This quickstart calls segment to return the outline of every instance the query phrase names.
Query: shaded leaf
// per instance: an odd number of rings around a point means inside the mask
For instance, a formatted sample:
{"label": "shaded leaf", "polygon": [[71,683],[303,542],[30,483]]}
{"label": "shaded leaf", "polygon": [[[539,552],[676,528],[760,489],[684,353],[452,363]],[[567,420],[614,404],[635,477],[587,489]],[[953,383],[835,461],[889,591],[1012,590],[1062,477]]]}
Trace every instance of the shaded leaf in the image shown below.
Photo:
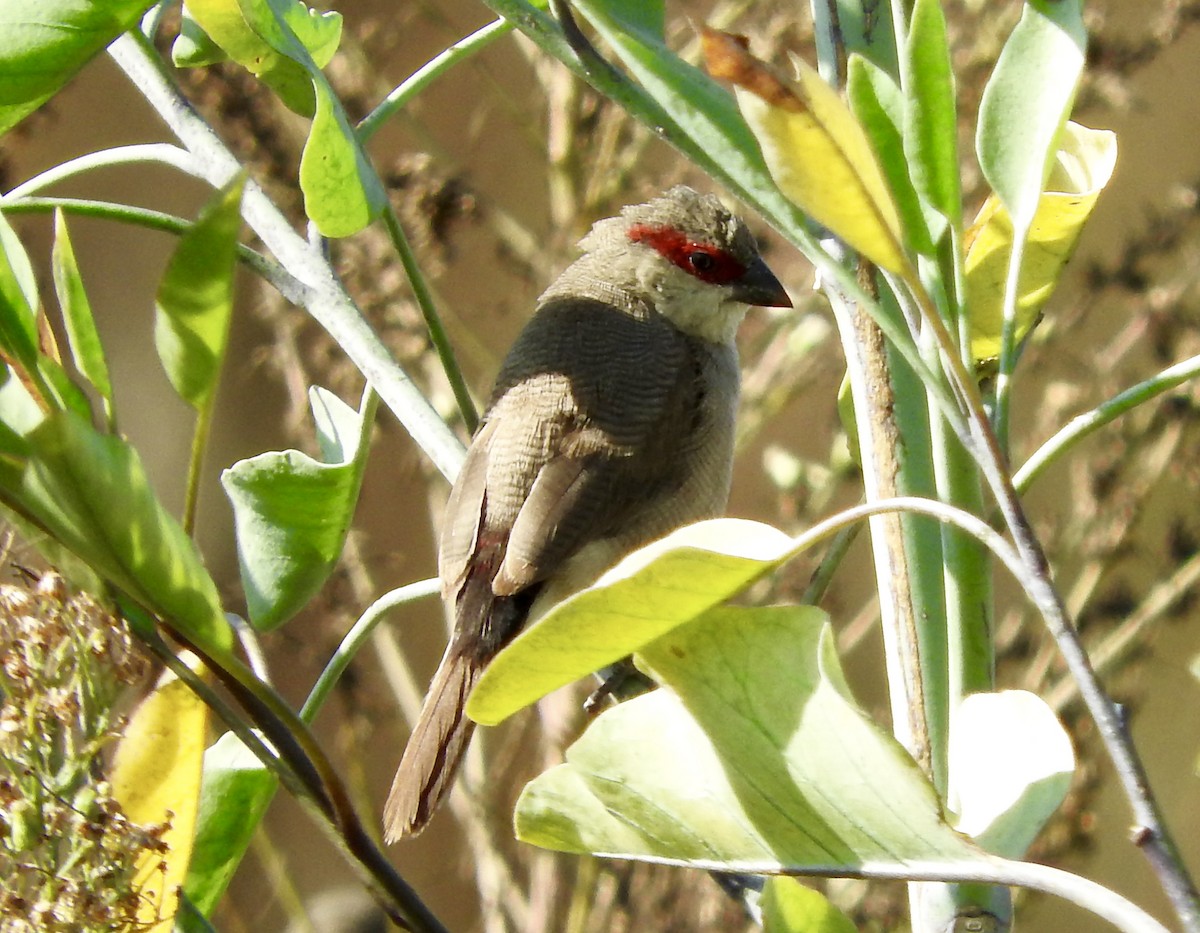
{"label": "shaded leaf", "polygon": [[[1053,291],[1077,243],[1083,227],[1115,167],[1117,151],[1115,134],[1068,123],[1061,136],[1052,170],[1030,226],[1024,251],[1016,304],[1017,314],[1016,340],[1027,333]],[[999,355],[1006,278],[1014,241],[1013,222],[998,196],[990,196],[965,236],[965,260],[967,307],[970,320],[972,355],[979,362]]]}
{"label": "shaded leaf", "polygon": [[250,620],[258,630],[269,630],[288,620],[320,590],[341,554],[359,495],[371,428],[368,420],[327,391],[316,387],[309,393],[324,463],[297,451],[270,452],[239,462],[222,474],[221,481],[234,509],[239,560]]}
{"label": "shaded leaf", "polygon": [[278,786],[278,781],[234,734],[226,732],[204,754],[197,830],[189,869],[183,892],[201,915],[210,916],[237,868]]}
{"label": "shaded leaf", "polygon": [[55,238],[52,254],[52,264],[54,285],[63,316],[69,347],[76,369],[90,383],[100,396],[107,422],[111,424],[114,416],[112,386],[106,359],[74,252],[64,214],[60,208],[55,215]]}
{"label": "shaded leaf", "polygon": [[718,519],[687,526],[627,556],[591,586],[554,607],[545,617],[528,627],[491,661],[472,693],[466,709],[472,720],[493,725],[549,692],[623,658],[673,628],[691,620],[731,596],[790,556],[791,539],[768,525],[736,519]]}
{"label": "shaded leaf", "polygon": [[819,892],[800,883],[795,878],[775,877],[766,880],[761,901],[764,933],[856,933],[856,929],[852,922]]}
{"label": "shaded leaf", "polygon": [[152,0],[7,0],[0,7],[0,134],[4,133],[47,100],[93,57],[138,21],[141,15],[153,4]]}
{"label": "shaded leaf", "polygon": [[1056,141],[1071,108],[1085,59],[1087,34],[1082,21],[1082,0],[1027,0],[1021,18],[1006,42],[982,96],[976,139],[977,154],[983,174],[1012,217],[1019,231],[1031,222],[1050,167]]}
{"label": "shaded leaf", "polygon": [[[187,873],[196,825],[208,714],[208,707],[173,673],[167,671],[130,719],[117,746],[111,773],[113,793],[128,820],[140,825],[171,824],[161,839],[169,848],[165,853],[148,849],[139,857],[136,880],[140,896],[138,918],[153,933],[171,931],[178,900],[178,889]],[[192,658],[191,666],[200,671],[199,662]]]}
{"label": "shaded leaf", "polygon": [[797,58],[798,84],[781,81],[765,64],[752,57],[743,39],[711,29],[704,29],[704,55],[710,74],[734,82],[739,107],[755,134],[774,179],[785,194],[814,219],[880,267],[900,274],[908,269],[896,208],[863,128],[844,101],[805,63]]}
{"label": "shaded leaf", "polygon": [[240,205],[246,176],[239,174],[214,196],[201,212],[196,222],[181,238],[168,264],[156,296],[155,345],[173,387],[186,402],[200,412],[212,404],[226,348],[233,303],[233,291],[237,241],[241,226]]}
{"label": "shaded leaf", "polygon": [[1075,764],[1070,738],[1048,704],[1032,693],[1017,690],[967,696],[952,723],[949,751],[950,792],[959,814],[955,826],[992,853],[1011,858],[1022,858],[1046,822],[1058,809],[1069,790]]}
{"label": "shaded leaf", "polygon": [[801,868],[828,872],[851,871],[868,863],[902,870],[907,863],[963,865],[988,858],[944,822],[934,790],[906,752],[850,701],[823,613],[812,607],[739,608],[722,607],[644,647],[637,658],[664,687],[604,711],[566,752],[566,763],[538,777],[526,787],[517,804],[516,827],[520,839],[548,848],[733,870],[764,872]]}
{"label": "shaded leaf", "polygon": [[27,371],[35,369],[38,355],[37,312],[38,300],[36,281],[28,255],[4,214],[0,210],[0,347],[9,358],[18,363]]}

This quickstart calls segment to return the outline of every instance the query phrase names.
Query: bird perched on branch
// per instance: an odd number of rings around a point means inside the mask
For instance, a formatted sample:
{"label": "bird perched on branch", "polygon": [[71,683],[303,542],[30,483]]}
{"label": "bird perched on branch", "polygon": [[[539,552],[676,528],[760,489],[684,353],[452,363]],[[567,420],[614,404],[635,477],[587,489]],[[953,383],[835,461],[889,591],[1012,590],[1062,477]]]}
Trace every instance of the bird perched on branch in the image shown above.
{"label": "bird perched on branch", "polygon": [[446,508],[438,558],[443,595],[454,621],[452,636],[403,755],[384,812],[387,841],[420,832],[450,785],[475,725],[463,713],[468,696],[489,661],[527,622],[593,580],[627,553],[690,522],[719,515],[726,505],[730,484],[739,374],[734,335],[749,305],[790,307],[789,296],[762,260],[750,230],[715,198],[678,185],[664,195],[597,222],[580,243],[582,253],[541,296],[534,315],[509,351]]}

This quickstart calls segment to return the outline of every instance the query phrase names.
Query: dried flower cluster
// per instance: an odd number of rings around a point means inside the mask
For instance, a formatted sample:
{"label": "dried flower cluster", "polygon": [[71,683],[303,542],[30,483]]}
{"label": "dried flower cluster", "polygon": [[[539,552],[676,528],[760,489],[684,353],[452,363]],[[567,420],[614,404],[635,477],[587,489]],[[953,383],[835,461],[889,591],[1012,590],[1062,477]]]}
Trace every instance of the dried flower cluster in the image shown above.
{"label": "dried flower cluster", "polygon": [[138,826],[127,821],[103,776],[100,753],[121,726],[113,707],[123,689],[145,675],[146,663],[123,623],[87,595],[69,595],[61,577],[49,572],[32,587],[0,586],[0,758],[0,876],[5,880],[0,895],[0,933],[138,930],[137,860],[146,850],[161,851],[164,826]]}

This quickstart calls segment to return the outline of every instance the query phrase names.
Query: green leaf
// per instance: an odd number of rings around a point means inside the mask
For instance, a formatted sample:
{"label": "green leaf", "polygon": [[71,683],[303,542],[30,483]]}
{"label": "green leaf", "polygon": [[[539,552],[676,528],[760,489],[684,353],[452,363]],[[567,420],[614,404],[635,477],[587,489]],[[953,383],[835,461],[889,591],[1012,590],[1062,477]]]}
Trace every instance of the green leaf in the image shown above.
{"label": "green leaf", "polygon": [[312,118],[316,103],[313,90],[313,73],[328,64],[340,42],[343,17],[337,12],[321,13],[310,9],[298,0],[188,0],[187,8],[193,21],[230,57],[271,87],[288,107],[303,116]]}
{"label": "green leaf", "polygon": [[71,355],[77,370],[95,389],[101,398],[107,422],[111,425],[114,415],[112,386],[106,359],[77,262],[64,214],[58,209],[55,215],[55,238],[52,254],[53,279],[57,296],[62,312]]}
{"label": "green leaf", "polygon": [[976,142],[977,153],[983,174],[1010,214],[1017,229],[1023,231],[1032,221],[1050,166],[1059,133],[1070,111],[1085,60],[1086,34],[1082,19],[1082,0],[1027,0],[1020,21],[1007,40],[982,96]]}
{"label": "green leaf", "polygon": [[181,13],[179,31],[172,45],[171,54],[173,64],[179,67],[200,67],[219,63],[228,59],[228,55],[203,29],[192,14],[189,5],[184,3]]}
{"label": "green leaf", "polygon": [[1032,693],[1017,690],[970,695],[963,701],[953,721],[949,752],[950,793],[959,815],[954,825],[990,852],[1010,858],[1022,858],[1044,824],[1058,809],[1069,790],[1075,764],[1070,738],[1048,704]]}
{"label": "green leaf", "polygon": [[312,82],[316,92],[316,115],[302,154],[299,178],[304,197],[306,213],[325,237],[344,237],[359,232],[381,213],[386,203],[386,195],[358,140],[348,117],[326,81],[321,75]]}
{"label": "green leaf", "polygon": [[819,892],[803,885],[793,878],[783,877],[773,877],[766,880],[761,901],[764,933],[858,933],[852,922]]}
{"label": "green leaf", "polygon": [[240,205],[246,176],[239,174],[205,206],[193,227],[183,236],[169,262],[156,296],[155,345],[171,383],[182,398],[198,411],[206,409],[213,400],[226,347],[232,310],[237,241],[241,226]]}
{"label": "green leaf", "polygon": [[260,630],[271,630],[289,619],[322,587],[341,554],[360,490],[372,421],[323,389],[314,388],[310,395],[324,463],[297,451],[270,452],[239,462],[222,474],[222,483],[233,506],[240,567],[251,622]]}
{"label": "green leaf", "polygon": [[36,368],[38,353],[37,317],[38,299],[36,281],[27,253],[4,214],[0,211],[0,346],[6,356],[18,363],[28,372]]}
{"label": "green leaf", "polygon": [[770,526],[745,520],[718,519],[687,526],[629,555],[595,583],[554,607],[545,617],[527,628],[492,660],[473,691],[467,706],[468,715],[480,724],[495,724],[549,692],[627,656],[668,631],[703,614],[791,556],[792,539]]}
{"label": "green leaf", "polygon": [[93,57],[138,21],[143,12],[153,5],[152,0],[7,0],[0,7],[0,134],[4,133],[47,100]]}
{"label": "green leaf", "polygon": [[924,255],[934,255],[933,238],[909,171],[909,163],[904,150],[903,126],[905,105],[902,92],[891,76],[865,58],[855,54],[848,59],[847,95],[849,103],[868,137],[895,203],[906,242],[916,251]]}
{"label": "green leaf", "polygon": [[83,418],[70,412],[52,412],[25,436],[30,458],[15,485],[2,473],[4,501],[40,526],[111,583],[209,653],[226,656],[232,640],[215,587],[191,541],[154,496],[137,453],[121,438],[97,433]]}
{"label": "green leaf", "polygon": [[566,752],[566,761],[527,785],[517,804],[516,829],[520,839],[551,849],[741,871],[770,872],[788,869],[846,873],[868,865],[900,871],[913,863],[950,866],[985,863],[989,858],[944,822],[936,794],[916,764],[896,741],[871,722],[849,697],[824,614],[814,607],[737,608],[724,606],[644,647],[639,660],[665,687],[606,710]]}
{"label": "green leaf", "polygon": [[277,780],[235,734],[226,732],[205,752],[197,828],[188,875],[184,883],[184,894],[204,917],[210,916],[236,870],[278,786]]}
{"label": "green leaf", "polygon": [[904,59],[904,87],[906,96],[904,137],[915,186],[929,204],[957,228],[961,224],[962,205],[957,147],[957,117],[955,105],[955,85],[941,0],[916,0],[912,13]]}

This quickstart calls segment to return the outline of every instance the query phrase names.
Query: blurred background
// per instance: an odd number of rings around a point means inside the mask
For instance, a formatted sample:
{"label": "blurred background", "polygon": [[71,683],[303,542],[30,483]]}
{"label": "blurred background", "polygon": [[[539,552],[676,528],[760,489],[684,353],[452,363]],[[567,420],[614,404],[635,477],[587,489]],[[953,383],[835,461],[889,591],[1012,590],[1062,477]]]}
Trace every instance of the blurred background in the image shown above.
{"label": "blurred background", "polygon": [[[436,289],[438,305],[477,399],[484,400],[502,354],[590,222],[683,180],[710,191],[713,185],[518,37],[510,35],[439,80],[374,138],[370,147]],[[1073,118],[1118,133],[1119,165],[1020,369],[1013,435],[1017,463],[1073,415],[1200,349],[1199,220],[1200,4],[1186,0],[1111,0],[1090,3],[1091,61]],[[1200,809],[1194,768],[1200,736],[1200,687],[1188,668],[1200,648],[1193,589],[1200,566],[1200,428],[1195,390],[1184,388],[1107,428],[1037,483],[1027,505],[1088,643],[1110,660],[1105,681],[1128,709],[1158,797],[1193,869],[1200,869]],[[441,814],[424,835],[390,850],[397,866],[451,930],[737,930],[746,924],[708,876],[518,851],[506,827],[514,794],[577,733],[579,690],[572,689],[488,735],[488,774],[467,773],[480,804]],[[806,261],[749,217],[797,305],[793,313],[753,312],[740,336],[746,388],[731,513],[797,530],[860,496],[834,406],[843,366],[837,336]],[[313,446],[305,392],[315,382],[357,405],[362,379],[312,321],[245,275],[201,500],[200,546],[233,611],[241,609],[230,509],[217,482],[220,469],[265,450]],[[304,615],[265,639],[271,669],[283,694],[298,705],[346,629],[368,603],[391,587],[434,575],[433,531],[447,489],[389,413],[380,416],[353,537],[342,569]],[[174,243],[168,236],[78,217],[71,230],[113,370],[122,428],[145,457],[157,491],[169,508],[180,509],[193,419],[168,386],[152,347],[153,293]],[[1146,862],[1127,839],[1130,817],[1040,624],[1003,579],[1000,583],[1001,684],[1049,695],[1073,730],[1081,763],[1074,793],[1033,856],[1080,872],[1168,916]],[[401,701],[409,675],[421,690],[445,644],[441,607],[428,601],[399,612],[351,668],[316,727],[364,812],[377,815],[407,734]],[[345,863],[304,812],[280,794],[215,921],[221,931],[383,929]],[[477,0],[341,4],[347,38],[328,72],[356,117],[443,48],[494,18]],[[53,164],[102,147],[166,139],[166,131],[112,63],[102,55],[47,107],[0,143],[0,183],[6,189]],[[186,92],[282,206],[300,218],[296,173],[305,127],[237,68],[220,66],[178,75]],[[332,248],[349,287],[404,366],[450,418],[454,409],[399,267],[381,231],[374,229]],[[783,62],[790,50],[812,59],[808,4],[764,1],[668,3],[669,45],[693,57],[701,21],[751,35],[758,56]],[[858,698],[883,721],[887,716],[869,556],[860,539],[826,597]],[[984,198],[970,143],[979,94],[1020,3],[947,2],[960,89],[965,184],[976,208]],[[54,193],[122,201],[192,217],[209,192],[166,169],[105,170],[59,186]],[[897,928],[904,887],[837,882],[829,891],[864,930]],[[1091,916],[1049,898],[1028,896],[1018,911],[1022,930],[1087,930]],[[50,219],[24,216],[16,223],[48,284]],[[800,561],[771,583],[770,599],[795,596],[813,568]]]}

